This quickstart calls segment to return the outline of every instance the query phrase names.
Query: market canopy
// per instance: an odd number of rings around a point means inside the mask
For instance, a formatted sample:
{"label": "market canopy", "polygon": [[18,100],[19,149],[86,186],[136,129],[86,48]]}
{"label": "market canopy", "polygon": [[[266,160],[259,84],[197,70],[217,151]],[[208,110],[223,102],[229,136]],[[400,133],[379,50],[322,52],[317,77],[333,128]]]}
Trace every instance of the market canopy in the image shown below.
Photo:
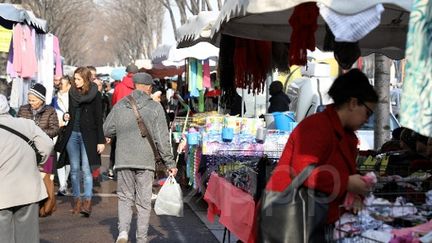
{"label": "market canopy", "polygon": [[211,29],[219,15],[219,11],[203,11],[196,15],[188,18],[187,22],[181,26],[177,30],[177,48],[183,48],[192,46],[200,42],[211,42]]}
{"label": "market canopy", "polygon": [[27,10],[23,9],[20,5],[9,4],[5,3],[0,3],[0,25],[8,29],[12,29],[13,25],[16,23],[25,23],[35,28],[37,31],[47,33],[47,22],[44,20],[36,17],[32,11]]}
{"label": "market canopy", "polygon": [[[412,0],[352,0],[348,2],[345,0],[317,0],[313,1],[309,0],[227,0],[224,5],[218,18],[215,23],[212,30],[212,42],[218,46],[220,41],[221,34],[226,34],[247,39],[264,40],[289,43],[291,37],[292,29],[288,21],[293,13],[294,7],[300,4],[308,2],[317,2],[340,14],[347,15],[357,14],[378,4],[383,3],[385,9],[381,16],[380,24],[372,31],[359,41],[359,46],[363,55],[367,55],[374,52],[381,53],[394,59],[400,59],[404,57],[405,46],[408,27],[409,14],[411,7]],[[324,47],[324,41],[326,33],[326,23],[320,15],[318,18],[318,28],[315,34],[316,46],[320,48]]]}
{"label": "market canopy", "polygon": [[200,42],[192,46],[185,48],[178,48],[174,45],[161,45],[153,52],[152,57],[152,63],[157,64],[161,63],[165,65],[178,65],[188,58],[194,58],[200,60],[211,59],[216,60],[219,54],[219,48],[218,48],[211,44],[206,42]]}

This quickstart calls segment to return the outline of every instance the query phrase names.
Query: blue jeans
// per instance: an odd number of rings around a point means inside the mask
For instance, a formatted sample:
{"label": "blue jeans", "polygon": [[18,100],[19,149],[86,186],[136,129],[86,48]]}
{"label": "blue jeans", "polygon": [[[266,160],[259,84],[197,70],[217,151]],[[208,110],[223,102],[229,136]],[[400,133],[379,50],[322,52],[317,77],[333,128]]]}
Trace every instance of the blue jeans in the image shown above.
{"label": "blue jeans", "polygon": [[83,172],[84,190],[84,199],[91,199],[92,196],[93,180],[90,167],[89,162],[84,143],[82,136],[80,132],[73,131],[69,139],[66,147],[69,157],[71,169],[70,175],[71,177],[73,198],[80,198],[80,183],[81,179],[80,166]]}

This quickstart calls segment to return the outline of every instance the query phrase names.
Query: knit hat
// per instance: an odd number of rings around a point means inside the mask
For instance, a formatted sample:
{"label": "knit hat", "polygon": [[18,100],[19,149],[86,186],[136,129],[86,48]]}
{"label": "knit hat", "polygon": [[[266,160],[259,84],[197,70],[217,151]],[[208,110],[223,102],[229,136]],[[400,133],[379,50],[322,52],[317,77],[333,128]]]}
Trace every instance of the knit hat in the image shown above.
{"label": "knit hat", "polygon": [[41,84],[37,83],[29,90],[29,94],[32,94],[43,101],[44,102],[45,102],[46,90],[46,88]]}
{"label": "knit hat", "polygon": [[4,114],[9,112],[10,109],[9,106],[7,98],[4,95],[0,94],[0,114]]}
{"label": "knit hat", "polygon": [[135,64],[131,63],[133,64],[129,64],[126,69],[126,72],[129,73],[134,73],[134,74],[138,72],[138,68]]}
{"label": "knit hat", "polygon": [[137,84],[154,85],[155,84],[153,80],[152,76],[144,72],[138,72],[140,73],[136,73],[133,77],[133,81],[136,85]]}

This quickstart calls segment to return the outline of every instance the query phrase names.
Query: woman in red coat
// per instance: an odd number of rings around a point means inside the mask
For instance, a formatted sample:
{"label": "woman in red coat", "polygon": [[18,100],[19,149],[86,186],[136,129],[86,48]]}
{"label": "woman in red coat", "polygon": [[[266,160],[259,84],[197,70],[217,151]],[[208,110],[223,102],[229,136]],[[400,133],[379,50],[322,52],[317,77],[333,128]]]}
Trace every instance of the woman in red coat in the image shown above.
{"label": "woman in red coat", "polygon": [[[352,192],[356,194],[366,194],[369,189],[356,170],[356,161],[358,140],[354,132],[361,127],[373,113],[378,97],[367,77],[357,69],[353,69],[336,79],[328,92],[334,103],[326,107],[325,111],[313,115],[304,119],[292,132],[279,161],[266,187],[269,191],[283,191],[291,182],[290,176],[297,175],[310,164],[316,164],[316,167],[303,186],[325,193],[331,199],[328,207],[327,224],[332,224],[339,218],[340,208],[347,192]],[[324,231],[320,238],[324,240]]]}

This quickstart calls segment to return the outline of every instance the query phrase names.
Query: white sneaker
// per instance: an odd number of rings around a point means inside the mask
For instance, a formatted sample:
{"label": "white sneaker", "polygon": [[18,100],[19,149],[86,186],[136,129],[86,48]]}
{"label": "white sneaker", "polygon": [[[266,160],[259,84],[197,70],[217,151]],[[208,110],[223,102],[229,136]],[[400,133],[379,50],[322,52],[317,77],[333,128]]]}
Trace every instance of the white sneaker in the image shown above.
{"label": "white sneaker", "polygon": [[120,232],[118,237],[116,241],[116,243],[128,243],[128,232],[124,231]]}
{"label": "white sneaker", "polygon": [[152,193],[151,200],[156,200],[157,198],[157,194]]}

